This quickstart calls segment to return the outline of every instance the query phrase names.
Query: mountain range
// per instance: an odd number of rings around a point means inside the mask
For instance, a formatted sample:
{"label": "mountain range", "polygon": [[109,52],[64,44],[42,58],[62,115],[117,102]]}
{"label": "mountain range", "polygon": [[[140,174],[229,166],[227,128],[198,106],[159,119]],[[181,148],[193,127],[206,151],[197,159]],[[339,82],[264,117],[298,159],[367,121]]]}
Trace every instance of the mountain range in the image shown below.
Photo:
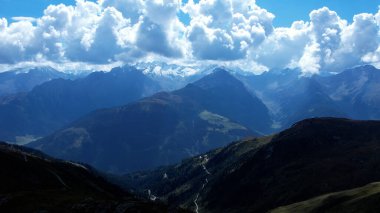
{"label": "mountain range", "polygon": [[270,111],[276,128],[280,130],[290,127],[293,123],[307,118],[331,116],[334,117],[345,117],[355,119],[380,119],[379,113],[380,101],[380,97],[379,93],[380,87],[379,83],[380,75],[380,70],[370,65],[351,68],[336,74],[325,75],[303,76],[300,70],[295,69],[275,70],[264,73],[260,75],[247,75],[249,76],[236,75],[245,85],[248,89],[263,101]]}
{"label": "mountain range", "polygon": [[[0,158],[4,168],[1,181],[6,184],[0,191],[0,210],[13,211],[53,209],[62,208],[68,211],[90,212],[96,209],[107,211],[175,211],[179,208],[200,212],[378,212],[380,171],[380,121],[374,121],[380,119],[380,71],[372,66],[359,66],[336,74],[304,76],[300,70],[276,70],[257,75],[212,66],[201,68],[150,63],[115,68],[109,72],[94,72],[87,76],[59,76],[51,69],[23,72],[26,76],[38,72],[42,81],[34,80],[22,87],[7,91],[0,99],[0,137],[9,141],[26,142],[33,141],[27,145],[58,158],[88,164],[94,167],[55,159],[32,149],[0,143]],[[156,202],[152,203],[136,197],[105,180],[95,169],[112,174],[111,179],[116,183]],[[0,85],[16,85],[19,80],[9,81],[3,80]],[[13,76],[7,73],[9,79],[22,79],[16,71]],[[25,208],[15,205],[21,202],[25,203]],[[54,197],[51,203],[46,200]]]}
{"label": "mountain range", "polygon": [[122,68],[116,68],[109,72],[94,72],[86,77],[73,80],[60,78],[49,81],[35,87],[28,93],[9,97],[2,99],[0,103],[0,139],[11,141],[19,141],[25,138],[31,140],[48,134],[62,127],[96,109],[123,105],[152,94],[160,90],[160,86],[139,71],[132,67],[124,67]]}
{"label": "mountain range", "polygon": [[[266,135],[288,127],[298,121],[308,118],[333,116],[360,119],[367,119],[376,118],[376,106],[380,106],[376,103],[371,104],[380,93],[376,93],[377,82],[368,80],[366,76],[371,75],[373,79],[380,75],[380,71],[371,66],[362,66],[335,75],[325,76],[302,77],[298,70],[285,70],[254,76],[233,75],[225,70],[218,68],[211,73],[181,89],[171,92],[162,92],[130,104],[119,107],[95,111],[71,123],[75,116],[68,117],[65,113],[65,127],[29,145],[56,157],[88,163],[102,170],[115,173],[121,173],[149,169],[178,162],[183,159],[225,145],[229,142],[251,136]],[[344,97],[359,97],[354,100],[368,100],[360,105],[353,101],[337,100],[337,96],[342,87],[348,88],[360,95],[349,94]],[[135,69],[135,74],[148,81],[147,85],[155,82]],[[367,111],[373,115],[357,116],[353,113]],[[360,75],[362,80],[354,78]],[[280,106],[277,110],[272,106]],[[134,99],[139,99],[137,94]]]}
{"label": "mountain range", "polygon": [[[31,91],[20,94],[7,95],[0,98],[0,116],[9,122],[0,122],[0,138],[14,142],[27,142],[48,135],[96,109],[118,106],[127,104],[160,91],[172,91],[177,90],[210,74],[215,66],[196,67],[192,66],[183,66],[161,63],[139,63],[135,67],[127,66],[116,68],[109,72],[95,72],[86,77],[70,77],[49,68],[24,72],[18,71],[3,73],[4,76],[18,76],[23,74],[30,76],[24,79],[35,79],[30,77],[33,73],[37,76],[43,73],[55,73],[54,76],[46,75],[37,78],[42,81],[50,79],[49,81],[33,87]],[[379,87],[380,72],[375,67],[367,65],[353,68],[334,75],[305,77],[298,69],[274,70],[257,75],[237,70],[225,69],[242,82],[252,95],[258,97],[266,106],[271,114],[272,124],[270,132],[274,132],[285,129],[294,123],[305,118],[326,116],[343,117],[358,119],[379,119]],[[7,87],[7,83],[0,81],[0,88]],[[58,77],[67,79],[53,79]],[[19,85],[28,85],[26,82]],[[72,80],[66,78],[76,78]]]}
{"label": "mountain range", "polygon": [[226,71],[221,69],[216,69],[213,73],[177,91],[160,93],[125,106],[96,111],[76,121],[51,135],[30,144],[29,146],[36,148],[56,157],[88,163],[101,170],[116,173],[121,173],[154,168],[161,165],[168,165],[217,147],[223,146],[234,140],[254,135],[260,135],[269,131],[271,122],[267,108],[259,99],[249,93],[243,84]]}

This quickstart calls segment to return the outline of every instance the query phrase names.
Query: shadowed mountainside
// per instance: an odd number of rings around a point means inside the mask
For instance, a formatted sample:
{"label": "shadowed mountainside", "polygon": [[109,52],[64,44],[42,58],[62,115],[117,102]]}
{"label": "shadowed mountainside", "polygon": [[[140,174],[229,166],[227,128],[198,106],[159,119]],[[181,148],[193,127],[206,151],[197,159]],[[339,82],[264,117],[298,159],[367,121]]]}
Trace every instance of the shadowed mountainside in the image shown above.
{"label": "shadowed mountainside", "polygon": [[138,199],[114,185],[109,183],[90,167],[79,164],[57,160],[47,156],[37,151],[30,149],[0,142],[0,180],[1,184],[0,191],[0,211],[3,212],[113,212],[168,212],[167,207],[161,204],[156,204]]}
{"label": "shadowed mountainside", "polygon": [[186,160],[179,164],[158,169],[154,171],[135,173],[125,176],[124,183],[139,190],[149,189],[157,196],[171,205],[185,207],[194,209],[198,207],[200,211],[215,212],[266,212],[274,208],[306,200],[323,194],[355,188],[380,180],[380,121],[356,121],[332,118],[322,118],[320,119],[307,119],[276,135],[237,142],[225,148],[215,150],[200,156]]}

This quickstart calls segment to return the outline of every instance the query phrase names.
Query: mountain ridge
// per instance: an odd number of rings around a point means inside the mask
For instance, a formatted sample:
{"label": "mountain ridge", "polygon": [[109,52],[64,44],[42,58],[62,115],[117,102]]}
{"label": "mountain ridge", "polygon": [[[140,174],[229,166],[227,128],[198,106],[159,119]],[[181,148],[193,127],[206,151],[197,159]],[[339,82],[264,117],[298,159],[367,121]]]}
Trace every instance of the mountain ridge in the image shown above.
{"label": "mountain ridge", "polygon": [[[225,211],[232,212],[266,212],[274,208],[306,200],[323,194],[355,188],[380,180],[380,161],[378,157],[380,146],[380,121],[356,121],[347,119],[327,118],[311,118],[297,123],[287,130],[271,136],[240,141],[227,146],[184,161],[173,166],[163,167],[153,171],[128,174],[123,181],[130,187],[141,189],[149,188],[157,196],[175,206],[182,206],[195,210],[195,200],[200,211],[215,212]],[[209,172],[203,172],[204,167]],[[166,175],[167,179],[161,178]]]}
{"label": "mountain ridge", "polygon": [[4,96],[13,95],[20,93],[25,93],[30,91],[36,86],[53,79],[57,79],[61,78],[66,79],[73,79],[78,78],[74,75],[60,72],[50,67],[34,67],[36,68],[19,69],[2,72],[0,74],[0,96]]}

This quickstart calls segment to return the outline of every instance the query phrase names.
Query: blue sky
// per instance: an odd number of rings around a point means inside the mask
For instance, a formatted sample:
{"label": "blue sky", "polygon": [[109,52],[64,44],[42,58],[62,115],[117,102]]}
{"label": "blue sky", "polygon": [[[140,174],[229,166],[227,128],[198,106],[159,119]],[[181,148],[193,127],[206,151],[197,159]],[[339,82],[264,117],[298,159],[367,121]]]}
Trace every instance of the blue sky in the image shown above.
{"label": "blue sky", "polygon": [[[309,20],[309,15],[310,11],[326,6],[335,11],[343,18],[351,22],[354,15],[360,13],[366,12],[371,13],[376,13],[380,4],[380,0],[305,0],[257,0],[257,4],[263,8],[276,15],[276,19],[274,21],[274,26],[280,27],[283,26],[290,26],[293,21],[300,20]],[[11,17],[20,16],[25,16],[38,17],[42,15],[44,9],[50,4],[56,4],[63,3],[68,5],[75,4],[75,0],[0,0],[0,17],[4,17],[10,20]],[[186,15],[181,18],[186,19]],[[187,22],[187,20],[182,21]]]}
{"label": "blue sky", "polygon": [[38,17],[42,16],[43,12],[43,11],[48,5],[52,4],[56,4],[63,3],[68,5],[72,4],[71,5],[75,4],[75,0],[0,0],[0,17],[4,17],[8,19],[12,17],[19,16]]}

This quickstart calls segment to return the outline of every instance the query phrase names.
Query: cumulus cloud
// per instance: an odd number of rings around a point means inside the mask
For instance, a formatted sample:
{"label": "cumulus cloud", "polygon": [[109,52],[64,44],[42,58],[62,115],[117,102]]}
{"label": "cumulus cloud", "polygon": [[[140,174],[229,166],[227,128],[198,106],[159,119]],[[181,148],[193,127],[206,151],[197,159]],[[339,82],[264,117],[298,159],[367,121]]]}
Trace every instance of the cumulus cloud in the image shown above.
{"label": "cumulus cloud", "polygon": [[162,55],[168,57],[181,57],[184,51],[180,46],[175,44],[182,43],[178,40],[181,40],[180,35],[184,33],[184,27],[177,17],[177,12],[179,11],[180,7],[179,1],[175,0],[156,0],[149,2],[145,2],[145,6],[143,12],[143,17],[145,18],[140,18],[139,28],[137,36],[137,46],[143,50],[154,53]]}
{"label": "cumulus cloud", "polygon": [[359,63],[366,62],[372,62],[377,63],[380,61],[372,60],[368,60],[368,56],[375,54],[377,54],[379,46],[379,26],[375,18],[372,14],[359,14],[354,17],[353,23],[344,30],[342,37],[343,43],[339,57],[339,64],[346,63],[353,66]]}
{"label": "cumulus cloud", "polygon": [[[351,20],[344,20],[335,12],[326,7],[311,11],[309,20],[296,21],[289,27],[273,27],[274,14],[256,5],[255,0],[240,1],[228,0],[190,0],[184,3],[180,0],[100,0],[96,2],[83,0],[77,0],[75,5],[51,5],[45,9],[42,18],[14,17],[11,21],[0,17],[0,64],[22,64],[26,62],[40,63],[53,62],[60,63],[109,64],[156,58],[197,62],[228,64],[247,66],[255,66],[258,70],[277,68],[299,68],[306,74],[314,74],[322,72],[338,71],[348,67],[365,63],[380,64],[379,30],[380,24],[380,11],[376,14],[358,14]],[[189,24],[184,24],[177,14],[186,14],[189,18]]]}
{"label": "cumulus cloud", "polygon": [[[183,38],[180,36],[184,34],[184,27],[177,17],[177,13],[180,8],[180,2],[176,0],[153,0],[148,2],[140,0],[104,0],[99,3],[104,7],[113,7],[120,11],[125,18],[129,20],[134,29],[127,34],[125,33],[122,35],[133,44],[137,47],[133,51],[133,55],[138,57],[139,56],[145,55],[145,53],[152,53],[169,57],[181,57],[184,53]],[[124,58],[132,56],[125,52],[121,54]],[[125,37],[133,37],[130,39]]]}
{"label": "cumulus cloud", "polygon": [[257,48],[251,48],[247,58],[260,62],[263,65],[269,68],[281,69],[282,68],[289,67],[291,68],[298,67],[298,63],[303,54],[305,48],[310,41],[309,32],[310,34],[310,24],[302,21],[294,22],[290,28],[276,28],[272,34]]}
{"label": "cumulus cloud", "polygon": [[[327,8],[323,8],[324,12],[330,14],[329,18],[326,19],[329,21],[328,27],[323,25],[319,29],[314,31],[316,38],[315,42],[320,45],[320,54],[321,60],[319,63],[321,71],[335,71],[370,62],[365,60],[367,55],[373,54],[379,48],[379,29],[380,29],[375,17],[377,15],[367,14],[366,13],[355,15],[351,24],[350,24],[345,20],[340,19],[336,13],[328,10]],[[324,20],[318,20],[318,24]],[[380,14],[380,10],[379,12],[376,14]]]}
{"label": "cumulus cloud", "polygon": [[118,60],[131,60],[151,54],[156,54],[168,57],[182,57],[184,46],[180,34],[185,35],[180,31],[185,29],[181,24],[176,15],[179,8],[178,2],[173,0],[157,1],[153,4],[145,4],[145,1],[102,1],[97,3],[83,0],[77,0],[76,6],[58,5],[51,5],[45,9],[43,16],[37,19],[15,19],[9,24],[5,18],[1,18],[0,27],[0,63],[18,63],[25,61],[48,60],[62,62],[112,63]]}
{"label": "cumulus cloud", "polygon": [[99,2],[102,7],[105,8],[109,7],[113,7],[122,13],[125,18],[130,19],[133,24],[137,23],[138,22],[140,17],[144,12],[144,6],[145,4],[143,0],[103,0]]}
{"label": "cumulus cloud", "polygon": [[25,21],[21,21],[8,25],[6,19],[2,19],[1,25],[0,38],[0,63],[14,63],[23,59],[27,59],[32,56],[28,55],[27,51],[33,44],[34,37],[34,33],[35,28],[32,23]]}
{"label": "cumulus cloud", "polygon": [[197,59],[218,60],[233,60],[245,58],[249,47],[257,46],[263,42],[267,36],[271,34],[273,30],[272,22],[274,15],[263,9],[258,7],[253,1],[249,1],[239,4],[235,1],[229,0],[225,1],[207,0],[201,0],[197,3],[191,0],[183,7],[184,11],[190,15],[191,21],[188,31],[188,39],[191,44],[193,56]]}
{"label": "cumulus cloud", "polygon": [[326,7],[310,12],[310,22],[297,21],[289,28],[276,28],[272,34],[257,48],[252,48],[249,58],[258,61],[269,68],[281,68],[288,67],[293,68],[298,67],[306,74],[316,74],[322,72],[340,71],[346,68],[366,63],[377,64],[379,58],[378,54],[379,46],[379,18],[380,10],[376,15],[370,14],[359,14],[354,17],[351,24],[346,20],[341,19],[337,13]]}
{"label": "cumulus cloud", "polygon": [[169,40],[164,28],[160,25],[152,21],[148,18],[144,18],[141,23],[138,31],[136,44],[140,48],[145,51],[149,51],[161,54],[168,57],[178,57],[182,55],[182,54],[179,48],[173,47],[170,45]]}
{"label": "cumulus cloud", "polygon": [[79,52],[69,52],[68,56],[70,60],[83,61],[87,61],[95,63],[105,63],[115,61],[115,55],[116,55],[122,52],[125,45],[122,38],[120,36],[120,31],[126,27],[129,27],[129,21],[123,18],[122,14],[118,11],[112,7],[110,8],[106,8],[102,13],[96,23],[96,27],[95,27],[84,34],[81,38],[80,45],[76,48],[79,48]]}
{"label": "cumulus cloud", "polygon": [[[306,54],[314,54],[313,61],[319,66],[311,66],[310,71],[313,72],[319,71],[320,67],[324,67],[335,62],[333,57],[334,53],[339,47],[341,43],[341,31],[346,26],[346,22],[340,18],[336,12],[332,11],[325,7],[318,10],[313,11],[310,13],[311,29],[311,33],[312,39],[311,43],[306,48],[305,54],[303,58],[309,56]],[[301,67],[303,71],[308,67],[303,68]]]}

